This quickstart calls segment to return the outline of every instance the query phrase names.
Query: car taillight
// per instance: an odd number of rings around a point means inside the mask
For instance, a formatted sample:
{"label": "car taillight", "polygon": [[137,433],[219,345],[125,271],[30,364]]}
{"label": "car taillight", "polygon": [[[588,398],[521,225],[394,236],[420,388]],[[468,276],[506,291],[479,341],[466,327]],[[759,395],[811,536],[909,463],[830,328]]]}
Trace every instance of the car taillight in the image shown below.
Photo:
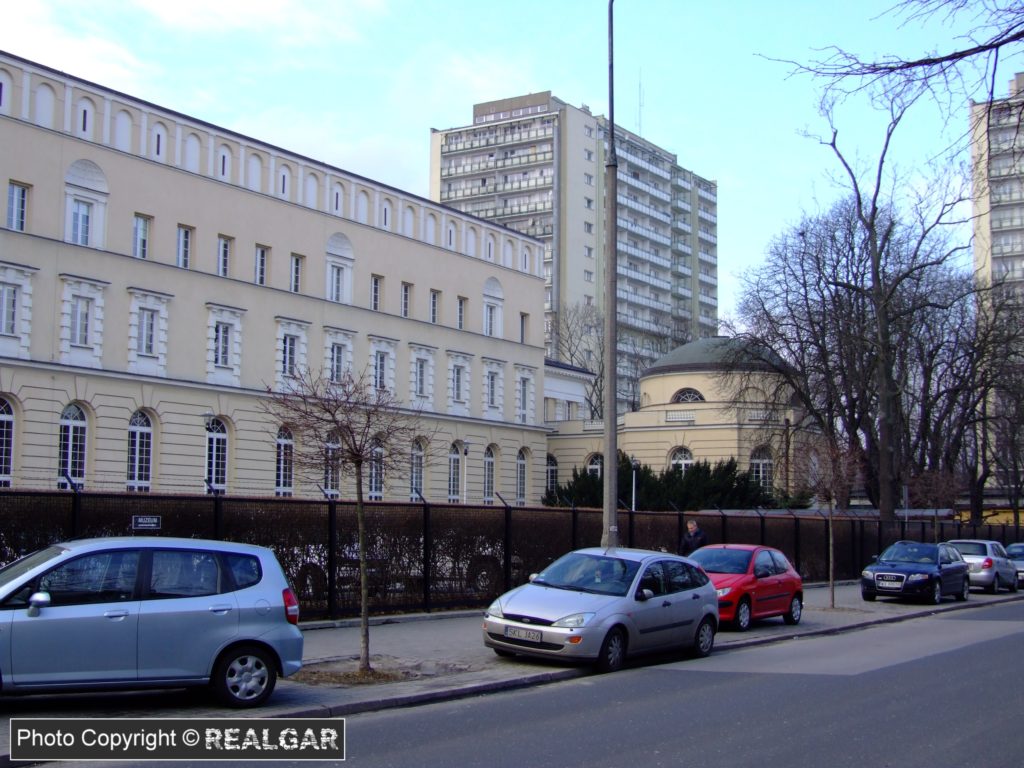
{"label": "car taillight", "polygon": [[285,588],[282,593],[285,611],[286,619],[290,624],[297,625],[299,620],[299,604],[295,594],[290,588]]}
{"label": "car taillight", "polygon": [[983,569],[991,569],[994,564],[992,558],[987,558],[982,562],[981,567]]}

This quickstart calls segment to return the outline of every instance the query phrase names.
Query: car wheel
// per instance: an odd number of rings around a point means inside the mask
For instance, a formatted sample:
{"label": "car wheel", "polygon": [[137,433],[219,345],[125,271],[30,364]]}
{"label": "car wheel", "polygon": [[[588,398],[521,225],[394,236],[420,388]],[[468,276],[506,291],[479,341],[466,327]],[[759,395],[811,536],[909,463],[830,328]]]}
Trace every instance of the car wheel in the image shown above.
{"label": "car wheel", "polygon": [[748,598],[743,598],[739,603],[737,607],[733,624],[734,628],[740,632],[746,632],[750,627],[752,619],[750,602]]}
{"label": "car wheel", "polygon": [[795,625],[799,623],[802,615],[802,602],[799,596],[793,595],[788,612],[783,617],[785,623],[789,625]]}
{"label": "car wheel", "polygon": [[876,599],[876,595],[872,593],[862,592],[862,599],[867,602],[874,602]]}
{"label": "car wheel", "polygon": [[963,581],[961,592],[956,595],[957,600],[962,602],[968,600],[970,592],[970,588],[969,579],[965,577]]}
{"label": "car wheel", "polygon": [[715,630],[714,623],[710,618],[706,618],[701,621],[696,632],[694,645],[691,653],[698,658],[702,658],[706,657],[711,653],[714,646],[715,636]]}
{"label": "car wheel", "polygon": [[936,605],[940,604],[942,600],[942,588],[940,580],[936,580],[933,584],[930,599],[931,604]]}
{"label": "car wheel", "polygon": [[1019,589],[1018,581],[1014,578],[1010,583],[1009,591],[1012,593],[1017,593]]}
{"label": "car wheel", "polygon": [[627,648],[627,637],[622,627],[615,627],[608,632],[602,644],[597,662],[597,670],[603,673],[613,672],[619,670],[625,661]]}
{"label": "car wheel", "polygon": [[238,646],[223,654],[215,665],[211,683],[219,699],[228,706],[239,708],[259,706],[267,700],[273,691],[276,684],[277,674],[275,663],[268,652],[256,646]]}
{"label": "car wheel", "polygon": [[515,657],[514,653],[505,649],[498,648],[494,648],[494,653],[500,657],[507,658]]}
{"label": "car wheel", "polygon": [[1000,587],[1000,583],[999,578],[997,573],[993,579],[992,583],[986,589],[987,594],[998,594]]}

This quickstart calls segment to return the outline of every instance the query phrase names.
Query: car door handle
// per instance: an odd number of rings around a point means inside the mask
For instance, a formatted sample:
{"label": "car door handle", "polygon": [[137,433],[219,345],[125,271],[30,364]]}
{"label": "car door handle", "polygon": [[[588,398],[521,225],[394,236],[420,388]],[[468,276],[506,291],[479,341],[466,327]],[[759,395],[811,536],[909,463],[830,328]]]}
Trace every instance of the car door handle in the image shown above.
{"label": "car door handle", "polygon": [[664,600],[662,604],[662,607],[669,607],[672,605],[671,601],[665,600]]}
{"label": "car door handle", "polygon": [[700,600],[701,598],[699,594],[695,593],[691,596],[692,601],[693,600]]}
{"label": "car door handle", "polygon": [[128,616],[128,611],[123,609],[117,610],[109,610],[104,612],[104,617],[115,620],[119,620],[123,619]]}
{"label": "car door handle", "polygon": [[229,612],[233,608],[229,605],[220,604],[222,605],[216,605],[210,606],[208,610],[213,613],[220,614],[225,614]]}

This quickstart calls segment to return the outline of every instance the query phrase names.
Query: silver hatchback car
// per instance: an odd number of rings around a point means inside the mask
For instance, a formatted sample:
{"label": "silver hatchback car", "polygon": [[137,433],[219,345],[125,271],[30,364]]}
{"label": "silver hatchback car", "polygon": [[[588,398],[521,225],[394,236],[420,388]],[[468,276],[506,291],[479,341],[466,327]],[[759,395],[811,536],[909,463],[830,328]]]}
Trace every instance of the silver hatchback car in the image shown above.
{"label": "silver hatchback car", "polygon": [[991,540],[968,539],[970,540],[953,540],[946,542],[958,550],[970,566],[969,578],[971,587],[981,587],[987,592],[994,594],[1004,587],[1015,593],[1018,589],[1017,567],[1000,542]]}
{"label": "silver hatchback car", "polygon": [[270,697],[279,675],[287,676],[301,669],[303,638],[298,625],[298,603],[273,553],[267,548],[226,542],[154,537],[126,537],[74,541],[52,545],[0,568],[0,694],[33,693],[75,690],[157,688],[210,685],[223,703],[235,707],[257,707]]}
{"label": "silver hatchback car", "polygon": [[719,623],[718,599],[715,587],[700,566],[687,558],[647,550],[590,548],[574,551],[558,559],[527,583],[502,595],[486,610],[483,626],[483,643],[502,656],[524,655],[595,663],[600,671],[613,671],[620,668],[629,655],[691,647],[698,657],[711,653]]}

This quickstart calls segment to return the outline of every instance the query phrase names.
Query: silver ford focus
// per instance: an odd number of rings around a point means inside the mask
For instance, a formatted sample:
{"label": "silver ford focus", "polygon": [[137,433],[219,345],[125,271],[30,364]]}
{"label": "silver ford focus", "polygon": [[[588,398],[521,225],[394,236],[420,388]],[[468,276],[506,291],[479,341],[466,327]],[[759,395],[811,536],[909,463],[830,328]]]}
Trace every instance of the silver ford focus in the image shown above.
{"label": "silver ford focus", "polygon": [[279,675],[286,676],[300,669],[304,642],[298,626],[298,602],[271,550],[261,547],[225,542],[155,537],[125,537],[74,541],[52,545],[0,568],[0,694],[100,689],[157,688],[209,685],[226,706],[255,707],[269,699]]}
{"label": "silver ford focus", "polygon": [[628,657],[645,653],[687,648],[699,657],[711,653],[719,622],[717,592],[701,566],[686,558],[648,550],[589,548],[568,553],[531,578],[530,582],[501,595],[486,611],[483,624],[483,643],[502,656],[524,655],[595,663],[600,672],[618,670]]}

